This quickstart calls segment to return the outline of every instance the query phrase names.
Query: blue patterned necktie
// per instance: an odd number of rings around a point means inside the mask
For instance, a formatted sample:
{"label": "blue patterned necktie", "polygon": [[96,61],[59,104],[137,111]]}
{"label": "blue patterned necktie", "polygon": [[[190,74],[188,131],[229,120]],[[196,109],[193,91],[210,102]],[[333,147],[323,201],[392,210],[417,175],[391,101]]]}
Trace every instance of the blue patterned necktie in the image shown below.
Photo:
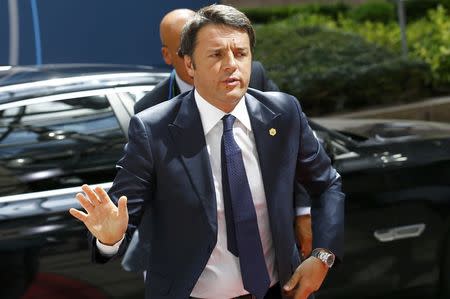
{"label": "blue patterned necktie", "polygon": [[227,230],[227,238],[228,250],[239,258],[242,277],[244,288],[258,299],[263,299],[270,285],[270,279],[265,262],[262,245],[258,228],[256,213],[244,165],[241,150],[235,140],[233,134],[233,125],[236,118],[229,114],[223,117],[222,156],[222,180],[226,222]]}

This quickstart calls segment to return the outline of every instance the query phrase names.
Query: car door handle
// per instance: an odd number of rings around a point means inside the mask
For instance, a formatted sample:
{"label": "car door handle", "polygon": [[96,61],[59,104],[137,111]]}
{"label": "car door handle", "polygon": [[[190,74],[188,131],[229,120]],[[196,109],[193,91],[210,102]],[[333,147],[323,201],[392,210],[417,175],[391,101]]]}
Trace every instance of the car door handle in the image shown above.
{"label": "car door handle", "polygon": [[374,236],[378,241],[383,242],[389,242],[401,239],[418,237],[422,234],[426,227],[425,223],[420,223],[418,224],[395,227],[394,228],[377,230],[374,232]]}

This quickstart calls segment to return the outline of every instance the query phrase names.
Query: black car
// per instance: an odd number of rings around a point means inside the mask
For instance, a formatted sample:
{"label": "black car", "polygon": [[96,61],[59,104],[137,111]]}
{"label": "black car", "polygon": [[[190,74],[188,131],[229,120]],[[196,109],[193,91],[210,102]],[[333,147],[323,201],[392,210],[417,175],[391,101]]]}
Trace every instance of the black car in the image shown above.
{"label": "black car", "polygon": [[345,250],[344,263],[330,272],[320,292],[319,298],[450,298],[450,124],[414,121],[385,120],[325,119],[310,121],[311,126],[322,141],[336,168],[343,178],[343,188],[346,195],[345,222]]}
{"label": "black car", "polygon": [[[121,156],[134,103],[168,75],[167,71],[144,67],[104,65],[50,65],[37,67],[17,67],[0,69],[0,298],[143,298],[143,276],[123,271],[119,260],[103,265],[91,264],[84,226],[68,214],[69,207],[80,207],[75,197],[82,183],[109,187],[115,175],[115,164]],[[343,186],[347,195],[346,211],[345,259],[343,264],[331,270],[319,294],[318,298],[359,298],[368,297],[385,298],[389,295],[412,294],[425,298],[440,294],[445,298],[450,298],[450,221],[450,125],[431,123],[367,120],[318,119],[309,121],[318,138],[323,144],[343,178]]]}

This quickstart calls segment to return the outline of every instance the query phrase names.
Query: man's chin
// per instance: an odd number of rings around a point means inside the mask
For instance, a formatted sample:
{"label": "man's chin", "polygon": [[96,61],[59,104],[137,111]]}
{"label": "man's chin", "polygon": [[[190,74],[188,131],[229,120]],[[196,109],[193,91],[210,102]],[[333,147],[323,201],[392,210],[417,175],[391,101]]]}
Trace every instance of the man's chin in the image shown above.
{"label": "man's chin", "polygon": [[239,100],[245,95],[246,91],[246,90],[235,88],[237,89],[230,90],[232,91],[227,92],[226,96],[228,99],[237,101]]}

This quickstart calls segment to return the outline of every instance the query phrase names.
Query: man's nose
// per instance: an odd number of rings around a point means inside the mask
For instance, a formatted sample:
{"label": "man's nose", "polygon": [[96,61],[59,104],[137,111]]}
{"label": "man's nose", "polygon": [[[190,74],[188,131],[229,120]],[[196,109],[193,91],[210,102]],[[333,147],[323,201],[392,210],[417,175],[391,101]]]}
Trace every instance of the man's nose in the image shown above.
{"label": "man's nose", "polygon": [[225,70],[230,70],[234,71],[237,67],[236,59],[234,53],[231,51],[229,51],[224,57],[224,66]]}

